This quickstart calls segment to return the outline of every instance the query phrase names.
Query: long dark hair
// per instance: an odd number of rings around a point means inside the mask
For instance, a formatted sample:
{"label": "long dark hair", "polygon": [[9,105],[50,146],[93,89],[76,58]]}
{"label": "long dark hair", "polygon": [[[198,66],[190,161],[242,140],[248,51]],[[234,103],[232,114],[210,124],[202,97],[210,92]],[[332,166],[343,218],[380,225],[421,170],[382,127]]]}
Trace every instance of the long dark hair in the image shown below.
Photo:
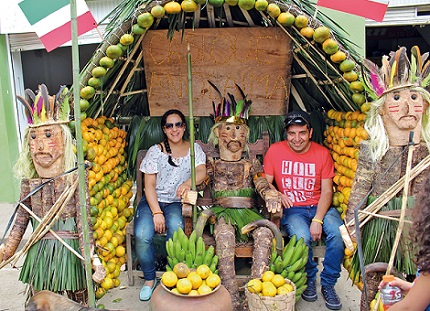
{"label": "long dark hair", "polygon": [[[173,109],[166,111],[163,115],[161,119],[161,126],[163,129],[166,124],[168,115],[169,116],[175,114],[179,116],[186,127],[185,128],[183,139],[187,140],[188,138],[188,129],[186,125],[186,119],[183,113],[180,111],[176,109]],[[173,162],[171,155],[171,151],[169,143],[167,137],[166,133],[163,131],[164,140],[163,141],[166,148],[166,150],[168,154],[168,163],[173,166],[177,167],[178,165]]]}

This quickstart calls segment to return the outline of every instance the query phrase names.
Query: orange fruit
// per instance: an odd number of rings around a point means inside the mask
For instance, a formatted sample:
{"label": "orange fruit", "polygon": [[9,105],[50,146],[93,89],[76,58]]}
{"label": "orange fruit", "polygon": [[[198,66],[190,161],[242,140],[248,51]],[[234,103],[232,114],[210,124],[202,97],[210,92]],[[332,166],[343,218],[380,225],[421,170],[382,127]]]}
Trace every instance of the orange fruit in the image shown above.
{"label": "orange fruit", "polygon": [[283,12],[278,15],[277,20],[282,26],[289,26],[293,25],[295,20],[295,16],[289,12]]}
{"label": "orange fruit", "polygon": [[108,277],[107,277],[101,282],[100,286],[106,290],[108,290],[114,287],[114,283],[112,279]]}
{"label": "orange fruit", "polygon": [[93,77],[98,78],[105,76],[107,71],[106,68],[105,68],[101,66],[96,66],[98,67],[93,68],[91,72]]}
{"label": "orange fruit", "polygon": [[308,27],[302,27],[304,28],[300,29],[300,33],[306,38],[309,39],[313,39],[314,29],[312,27],[306,26]]}
{"label": "orange fruit", "polygon": [[272,282],[263,282],[262,287],[262,292],[261,292],[263,296],[273,297],[276,296],[277,292],[277,290],[275,286]]}
{"label": "orange fruit", "polygon": [[178,2],[173,1],[166,3],[164,6],[165,12],[168,14],[179,14],[181,11],[181,6]]}
{"label": "orange fruit", "polygon": [[146,29],[137,24],[133,24],[131,30],[132,33],[136,35],[141,35],[145,33]]}
{"label": "orange fruit", "polygon": [[[352,71],[344,72],[343,76],[348,82],[352,82],[358,80],[358,76],[357,72],[354,71],[354,70],[350,70]],[[357,94],[352,94],[355,95]]]}
{"label": "orange fruit", "polygon": [[192,288],[193,290],[197,290],[202,284],[202,279],[198,273],[194,271],[193,271],[189,273],[187,277],[191,282],[192,284]]}
{"label": "orange fruit", "polygon": [[257,279],[251,279],[247,284],[247,288],[249,292],[253,293],[257,293],[257,294],[261,292],[262,288],[262,284],[261,280]]}
{"label": "orange fruit", "polygon": [[[88,80],[88,85],[94,88],[99,88],[102,84],[102,82],[100,78],[92,77]],[[85,111],[87,109],[83,110],[81,108],[81,111]],[[89,107],[89,102],[88,105]]]}
{"label": "orange fruit", "polygon": [[116,59],[120,57],[122,55],[123,51],[119,45],[111,45],[106,49],[106,53],[107,57],[111,58],[112,59]]}
{"label": "orange fruit", "polygon": [[[208,3],[213,6],[216,7],[220,7],[224,4],[224,0],[209,0]],[[256,1],[254,0],[253,0],[251,1]]]}
{"label": "orange fruit", "polygon": [[270,282],[273,277],[275,274],[275,273],[269,270],[267,271],[265,271],[262,276],[262,281],[265,282]]}
{"label": "orange fruit", "polygon": [[181,7],[184,12],[194,12],[198,9],[198,5],[195,1],[191,0],[185,0],[181,3]]}
{"label": "orange fruit", "polygon": [[339,63],[346,59],[346,54],[342,51],[338,50],[338,51],[330,56],[331,61],[335,63]]}
{"label": "orange fruit", "polygon": [[116,247],[115,252],[115,253],[117,257],[121,257],[125,255],[126,251],[125,247],[121,245],[120,245]]}
{"label": "orange fruit", "polygon": [[173,287],[177,284],[178,278],[176,274],[172,271],[165,271],[167,272],[163,273],[161,280],[164,285],[168,287]]}
{"label": "orange fruit", "polygon": [[285,284],[286,282],[284,278],[284,276],[283,278],[280,274],[276,274],[272,277],[271,281],[277,288]]}
{"label": "orange fruit", "polygon": [[207,294],[211,292],[212,292],[212,290],[208,285],[204,284],[202,284],[198,289],[198,293],[201,295]]}
{"label": "orange fruit", "polygon": [[206,279],[206,285],[207,285],[212,288],[214,288],[218,286],[221,282],[219,275],[212,273]]}
{"label": "orange fruit", "polygon": [[99,61],[99,65],[106,68],[112,68],[114,64],[114,60],[111,58],[107,56],[102,57]]}
{"label": "orange fruit", "polygon": [[133,35],[129,34],[123,34],[120,38],[120,43],[125,46],[131,45],[134,41],[134,39]]}
{"label": "orange fruit", "polygon": [[203,264],[203,265],[198,266],[196,271],[200,276],[204,281],[211,273],[212,273],[210,269],[207,265]]}
{"label": "orange fruit", "polygon": [[297,15],[295,19],[294,25],[299,29],[306,27],[307,27],[309,22],[307,16],[300,14],[302,15]]}
{"label": "orange fruit", "polygon": [[181,278],[177,281],[176,286],[177,290],[182,294],[188,294],[192,289],[192,285],[191,281],[187,278]]}
{"label": "orange fruit", "polygon": [[254,2],[256,3],[255,4],[254,6],[256,10],[261,11],[265,11],[268,5],[268,4],[267,0],[258,0]]}
{"label": "orange fruit", "polygon": [[181,262],[182,263],[178,263],[174,266],[173,271],[178,277],[179,278],[186,278],[190,272],[190,271],[187,265],[186,264]]}
{"label": "orange fruit", "polygon": [[355,62],[349,59],[346,59],[340,63],[339,68],[342,72],[347,72],[353,70],[355,66]]}
{"label": "orange fruit", "polygon": [[87,87],[83,87],[80,91],[80,96],[84,99],[88,99],[92,98],[95,94],[95,89],[91,86],[85,86]]}
{"label": "orange fruit", "polygon": [[350,83],[349,87],[351,91],[359,93],[364,91],[364,87],[362,82],[360,81],[354,81]]}
{"label": "orange fruit", "polygon": [[270,3],[267,7],[267,11],[268,13],[272,18],[276,18],[280,15],[281,11],[278,5],[274,3]]}
{"label": "orange fruit", "polygon": [[148,12],[147,12],[140,14],[137,18],[137,23],[140,27],[145,28],[145,29],[150,27],[153,23],[154,22],[154,18],[152,14]]}
{"label": "orange fruit", "polygon": [[154,18],[161,18],[165,15],[165,11],[164,7],[158,4],[151,8],[151,13]]}
{"label": "orange fruit", "polygon": [[320,26],[315,29],[313,36],[314,41],[320,43],[322,43],[331,36],[330,35],[331,32],[329,28],[324,26]]}
{"label": "orange fruit", "polygon": [[329,38],[325,40],[322,45],[323,50],[326,54],[331,55],[335,53],[339,50],[339,46],[337,42],[333,39]]}
{"label": "orange fruit", "polygon": [[[238,4],[238,0],[225,0],[225,4],[226,3],[230,6],[236,6]],[[205,0],[198,0],[197,2],[201,4],[204,4],[205,2]],[[202,3],[198,2],[200,1],[204,2]]]}

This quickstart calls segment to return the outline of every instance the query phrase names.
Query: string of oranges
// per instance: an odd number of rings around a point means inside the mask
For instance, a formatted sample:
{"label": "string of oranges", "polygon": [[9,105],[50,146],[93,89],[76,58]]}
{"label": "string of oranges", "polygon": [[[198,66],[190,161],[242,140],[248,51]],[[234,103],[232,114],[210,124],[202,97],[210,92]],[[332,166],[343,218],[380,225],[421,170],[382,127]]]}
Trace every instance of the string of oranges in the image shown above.
{"label": "string of oranges", "polygon": [[96,291],[96,299],[100,298],[110,289],[120,285],[119,275],[121,266],[126,262],[125,238],[127,225],[133,217],[133,209],[130,205],[130,200],[133,195],[131,190],[132,181],[127,179],[126,171],[127,165],[124,154],[126,145],[126,132],[115,126],[113,119],[102,116],[96,119],[88,118],[84,119],[81,124],[85,160],[91,162],[91,166],[88,171],[88,183],[90,198],[90,210],[93,235],[97,249],[96,250],[106,271],[106,277],[99,285]]}
{"label": "string of oranges", "polygon": [[335,191],[333,197],[333,204],[341,214],[342,220],[345,215],[353,181],[358,165],[359,145],[362,140],[368,139],[368,134],[364,127],[365,114],[359,111],[342,112],[331,109],[327,114],[327,122],[329,126],[324,133],[325,138],[324,145],[329,149],[334,161],[335,171],[335,176],[333,180],[335,187]]}

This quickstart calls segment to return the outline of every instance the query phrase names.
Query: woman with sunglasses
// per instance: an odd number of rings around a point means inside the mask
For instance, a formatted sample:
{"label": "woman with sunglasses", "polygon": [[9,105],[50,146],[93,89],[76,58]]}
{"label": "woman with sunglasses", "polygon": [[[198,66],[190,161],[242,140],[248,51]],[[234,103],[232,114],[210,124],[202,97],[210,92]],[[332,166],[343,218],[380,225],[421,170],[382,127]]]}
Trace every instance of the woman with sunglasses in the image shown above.
{"label": "woman with sunglasses", "polygon": [[[137,207],[134,222],[134,230],[137,254],[145,279],[145,283],[140,293],[140,300],[145,301],[149,300],[156,285],[155,272],[155,265],[156,261],[153,241],[154,233],[165,233],[167,241],[179,227],[184,228],[181,199],[185,193],[191,189],[191,173],[190,142],[185,140],[186,126],[185,116],[178,110],[173,109],[167,111],[162,117],[161,122],[164,138],[162,142],[149,148],[145,157],[140,165],[140,169],[144,174],[144,194]],[[200,146],[195,142],[194,147],[195,153],[196,183],[200,184],[206,178],[206,157]]]}

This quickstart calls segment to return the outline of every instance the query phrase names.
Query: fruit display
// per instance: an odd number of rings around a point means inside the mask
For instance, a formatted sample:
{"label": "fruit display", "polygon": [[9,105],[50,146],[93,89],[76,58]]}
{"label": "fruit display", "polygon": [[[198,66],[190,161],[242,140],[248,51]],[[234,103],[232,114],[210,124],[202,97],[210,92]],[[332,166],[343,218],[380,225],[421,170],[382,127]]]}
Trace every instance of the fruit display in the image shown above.
{"label": "fruit display", "polygon": [[251,279],[246,285],[249,292],[257,294],[261,296],[271,297],[275,297],[277,295],[285,295],[289,293],[294,291],[294,286],[286,280],[283,276],[279,274],[275,274],[275,273],[271,271],[267,271],[263,273],[263,274],[261,279]]}
{"label": "fruit display", "polygon": [[[265,15],[266,20],[274,26],[283,27],[285,31],[301,35],[302,39],[298,44],[311,46],[330,67],[330,69],[336,71],[343,83],[358,82],[358,65],[352,57],[353,52],[348,52],[345,48],[335,36],[335,30],[325,26],[300,8],[293,5],[286,5],[277,2],[264,0],[211,0],[207,2],[199,0],[185,0],[181,1],[148,2],[145,6],[139,6],[130,17],[131,22],[129,28],[121,27],[121,33],[115,33],[113,37],[109,39],[110,44],[103,45],[99,54],[87,65],[86,72],[81,81],[81,98],[89,100],[102,91],[103,80],[107,73],[113,65],[126,51],[130,51],[154,24],[158,25],[161,19],[167,19],[172,28],[184,17],[177,17],[182,14],[190,15],[198,10],[202,10],[207,5],[222,9],[227,5],[231,7],[237,6],[246,11],[255,9]],[[348,101],[348,105],[354,109],[353,104],[361,105],[365,102],[364,89],[351,90],[351,97]],[[174,31],[169,28],[168,37],[173,35]],[[105,60],[101,63],[101,56]],[[187,19],[193,17],[188,15]]]}
{"label": "fruit display", "polygon": [[92,163],[88,171],[88,183],[90,198],[90,209],[94,240],[96,245],[96,250],[106,270],[106,278],[99,284],[96,294],[96,298],[101,298],[109,289],[121,285],[118,277],[120,273],[120,268],[126,261],[125,237],[127,224],[133,219],[133,209],[130,205],[130,200],[133,194],[131,190],[132,181],[128,179],[125,171],[127,164],[125,160],[126,132],[120,129],[114,125],[114,120],[103,116],[96,119],[86,118],[81,122],[85,160]]}
{"label": "fruit display", "polygon": [[378,304],[378,299],[380,294],[379,291],[376,294],[375,298],[372,300],[369,306],[369,310],[374,311],[372,310],[379,311],[384,311],[387,309],[385,309],[383,304],[380,298]]}
{"label": "fruit display", "polygon": [[301,293],[306,289],[307,275],[304,269],[308,260],[308,248],[303,238],[297,239],[296,235],[293,235],[285,246],[282,251],[282,255],[278,255],[275,247],[272,248],[272,251],[269,270],[271,273],[278,274],[294,283],[296,287],[296,301],[300,300]]}
{"label": "fruit display", "polygon": [[358,165],[359,145],[362,140],[368,139],[368,134],[364,127],[364,122],[366,114],[359,111],[342,112],[331,109],[327,114],[328,119],[327,123],[329,126],[324,133],[325,138],[324,145],[329,149],[334,161],[335,171],[335,176],[333,179],[335,190],[332,203],[338,210],[344,220],[353,181]]}
{"label": "fruit display", "polygon": [[215,253],[215,249],[212,245],[207,248],[201,236],[197,238],[197,234],[195,230],[187,237],[181,227],[178,230],[174,232],[173,237],[168,239],[166,242],[167,260],[166,271],[173,271],[174,267],[179,263],[185,263],[188,268],[197,268],[203,264],[209,267],[211,273],[218,274],[217,266],[218,264],[218,257]]}

